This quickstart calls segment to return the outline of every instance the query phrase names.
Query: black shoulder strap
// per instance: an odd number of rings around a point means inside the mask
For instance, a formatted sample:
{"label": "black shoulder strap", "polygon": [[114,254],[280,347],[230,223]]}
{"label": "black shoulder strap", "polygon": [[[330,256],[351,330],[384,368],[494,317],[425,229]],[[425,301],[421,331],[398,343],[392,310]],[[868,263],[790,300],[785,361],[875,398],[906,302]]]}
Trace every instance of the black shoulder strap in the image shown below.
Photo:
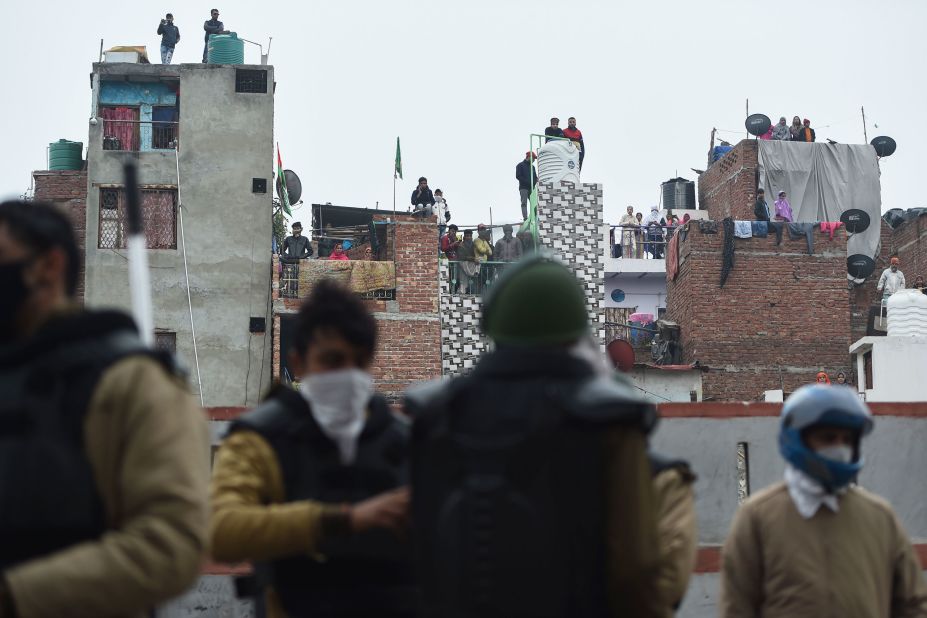
{"label": "black shoulder strap", "polygon": [[667,470],[674,469],[678,470],[686,482],[692,482],[696,479],[696,475],[692,471],[690,465],[687,461],[680,458],[672,458],[648,451],[648,458],[651,468],[651,473],[653,477]]}

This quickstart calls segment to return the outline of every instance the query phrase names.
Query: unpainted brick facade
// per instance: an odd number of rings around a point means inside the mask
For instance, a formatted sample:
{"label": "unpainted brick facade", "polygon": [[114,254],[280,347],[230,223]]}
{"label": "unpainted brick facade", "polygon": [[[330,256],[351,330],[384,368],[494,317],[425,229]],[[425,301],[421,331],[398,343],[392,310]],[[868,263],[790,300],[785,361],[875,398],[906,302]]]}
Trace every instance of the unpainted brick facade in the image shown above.
{"label": "unpainted brick facade", "polygon": [[775,235],[764,238],[735,239],[734,267],[724,286],[720,288],[723,242],[721,225],[715,234],[702,233],[698,225],[690,224],[688,234],[679,244],[680,267],[675,281],[667,281],[667,316],[680,324],[684,362],[709,366],[709,371],[703,375],[703,395],[706,400],[756,400],[762,397],[763,391],[782,388],[788,393],[814,380],[816,372],[823,370],[834,376],[839,370],[849,374],[852,366],[848,352],[850,338],[850,312],[846,275],[846,233],[839,229],[833,240],[816,230],[814,255],[807,255],[805,239],[791,240],[784,234],[782,244],[777,247]]}
{"label": "unpainted brick facade", "polygon": [[61,207],[69,216],[74,226],[78,247],[81,257],[81,263],[76,294],[78,302],[83,304],[85,275],[84,263],[86,228],[86,203],[88,182],[86,170],[55,170],[51,171],[33,171],[34,185],[34,197],[35,201],[51,202]]}
{"label": "unpainted brick facade", "polygon": [[899,257],[901,264],[901,269],[904,273],[908,286],[912,285],[917,274],[927,278],[927,211],[919,216],[898,226],[892,236],[892,245],[891,252]]}
{"label": "unpainted brick facade", "polygon": [[[434,218],[425,221],[404,215],[396,215],[392,220],[387,253],[396,257],[396,285],[395,300],[364,299],[364,303],[376,318],[378,329],[378,347],[371,372],[378,390],[394,403],[400,401],[402,392],[412,383],[441,377],[441,332],[439,315],[437,222]],[[279,259],[274,255],[273,305],[274,309],[273,378],[280,379],[280,320],[282,315],[296,314],[301,302],[312,290],[299,290],[300,299],[280,298]]]}
{"label": "unpainted brick facade", "polygon": [[[709,220],[720,221],[726,217],[731,217],[736,220],[754,220],[753,208],[756,198],[756,192],[758,180],[758,148],[755,140],[743,140],[699,177],[698,186],[699,208],[708,211]],[[771,205],[774,198],[767,197]]]}

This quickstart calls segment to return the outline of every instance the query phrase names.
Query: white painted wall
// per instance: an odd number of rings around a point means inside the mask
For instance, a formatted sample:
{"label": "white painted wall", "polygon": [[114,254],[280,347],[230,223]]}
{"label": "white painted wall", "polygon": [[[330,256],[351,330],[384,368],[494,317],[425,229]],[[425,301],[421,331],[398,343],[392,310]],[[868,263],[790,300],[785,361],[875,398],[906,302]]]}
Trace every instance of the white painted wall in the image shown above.
{"label": "white painted wall", "polygon": [[690,391],[696,391],[697,401],[702,401],[702,381],[701,370],[664,370],[651,367],[635,366],[629,374],[635,386],[640,389],[643,396],[654,403],[677,402],[691,402]]}
{"label": "white painted wall", "polygon": [[[850,347],[850,352],[857,357],[858,391],[864,393],[867,401],[874,402],[910,402],[927,400],[927,337],[876,336],[862,338]],[[866,384],[863,360],[864,353],[872,351],[872,384]]]}
{"label": "white painted wall", "polygon": [[[637,307],[637,312],[651,313],[657,318],[657,309],[666,306],[666,287],[665,278],[650,276],[641,279],[626,277],[610,277],[606,274],[605,284],[604,307],[621,307],[628,308]],[[614,289],[622,289],[625,293],[625,301],[618,303],[612,300],[611,294]]]}

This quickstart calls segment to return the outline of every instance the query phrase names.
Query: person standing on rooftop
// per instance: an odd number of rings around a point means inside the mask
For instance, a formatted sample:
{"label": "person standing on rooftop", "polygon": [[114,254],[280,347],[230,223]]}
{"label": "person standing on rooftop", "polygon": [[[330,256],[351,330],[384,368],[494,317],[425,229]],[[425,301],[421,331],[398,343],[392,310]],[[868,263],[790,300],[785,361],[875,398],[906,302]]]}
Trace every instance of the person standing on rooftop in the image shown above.
{"label": "person standing on rooftop", "polygon": [[815,142],[816,138],[815,131],[810,125],[810,120],[806,118],[803,122],[803,125],[800,131],[797,141],[812,143],[810,142]]}
{"label": "person standing on rooftop", "polygon": [[581,170],[583,163],[585,151],[585,147],[582,133],[576,126],[576,121],[575,117],[570,117],[568,120],[568,128],[563,131],[563,135],[575,143],[576,143],[580,151],[579,158],[579,165]]}
{"label": "person standing on rooftop", "polygon": [[167,13],[164,19],[162,19],[156,33],[162,36],[160,48],[162,64],[169,65],[171,62],[175,47],[180,39],[180,35],[179,28],[173,22],[174,19],[172,13]]}
{"label": "person standing on rooftop", "polygon": [[536,155],[531,151],[527,151],[525,157],[525,159],[516,165],[516,178],[518,182],[521,202],[521,209],[523,220],[528,220],[528,206],[531,192],[538,181],[538,176],[532,164],[532,160],[536,159]]}
{"label": "person standing on rooftop", "polygon": [[[559,128],[559,118],[553,117],[550,120],[550,126],[545,129],[545,134],[548,138],[552,137],[564,137],[564,133],[562,129]],[[546,143],[550,141],[550,139],[548,139],[544,142]]]}
{"label": "person standing on rooftop", "polygon": [[790,140],[795,141],[800,141],[801,137],[800,135],[802,128],[801,118],[796,115],[793,119],[792,123],[789,128],[790,136]]}
{"label": "person standing on rooftop", "polygon": [[754,208],[754,214],[757,221],[770,221],[770,211],[765,196],[765,192],[763,188],[759,188],[757,191],[757,197]]}
{"label": "person standing on rooftop", "polygon": [[224,34],[228,32],[224,29],[224,23],[219,20],[219,10],[215,8],[211,10],[211,19],[206,21],[204,24],[205,36],[205,42],[203,56],[203,63],[207,63],[208,45],[210,35],[217,34]]}
{"label": "person standing on rooftop", "polygon": [[786,123],[786,117],[780,117],[779,122],[773,128],[772,139],[774,140],[787,141],[791,139],[789,127]]}
{"label": "person standing on rooftop", "polygon": [[785,191],[780,191],[778,194],[778,198],[775,202],[775,221],[794,222],[793,213]]}

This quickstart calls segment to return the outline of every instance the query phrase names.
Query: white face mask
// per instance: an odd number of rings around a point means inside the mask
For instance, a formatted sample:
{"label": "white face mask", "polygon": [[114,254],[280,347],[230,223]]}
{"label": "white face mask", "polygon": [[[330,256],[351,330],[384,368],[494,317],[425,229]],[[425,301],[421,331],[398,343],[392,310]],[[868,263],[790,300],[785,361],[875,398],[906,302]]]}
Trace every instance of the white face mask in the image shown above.
{"label": "white face mask", "polygon": [[815,451],[821,457],[837,462],[846,464],[852,462],[853,456],[853,448],[846,445],[836,445],[822,448]]}
{"label": "white face mask", "polygon": [[300,392],[309,403],[314,418],[325,435],[334,441],[338,447],[342,463],[352,464],[356,455],[357,440],[363,428],[367,407],[374,391],[372,376],[362,370],[353,368],[308,375],[300,382]]}

